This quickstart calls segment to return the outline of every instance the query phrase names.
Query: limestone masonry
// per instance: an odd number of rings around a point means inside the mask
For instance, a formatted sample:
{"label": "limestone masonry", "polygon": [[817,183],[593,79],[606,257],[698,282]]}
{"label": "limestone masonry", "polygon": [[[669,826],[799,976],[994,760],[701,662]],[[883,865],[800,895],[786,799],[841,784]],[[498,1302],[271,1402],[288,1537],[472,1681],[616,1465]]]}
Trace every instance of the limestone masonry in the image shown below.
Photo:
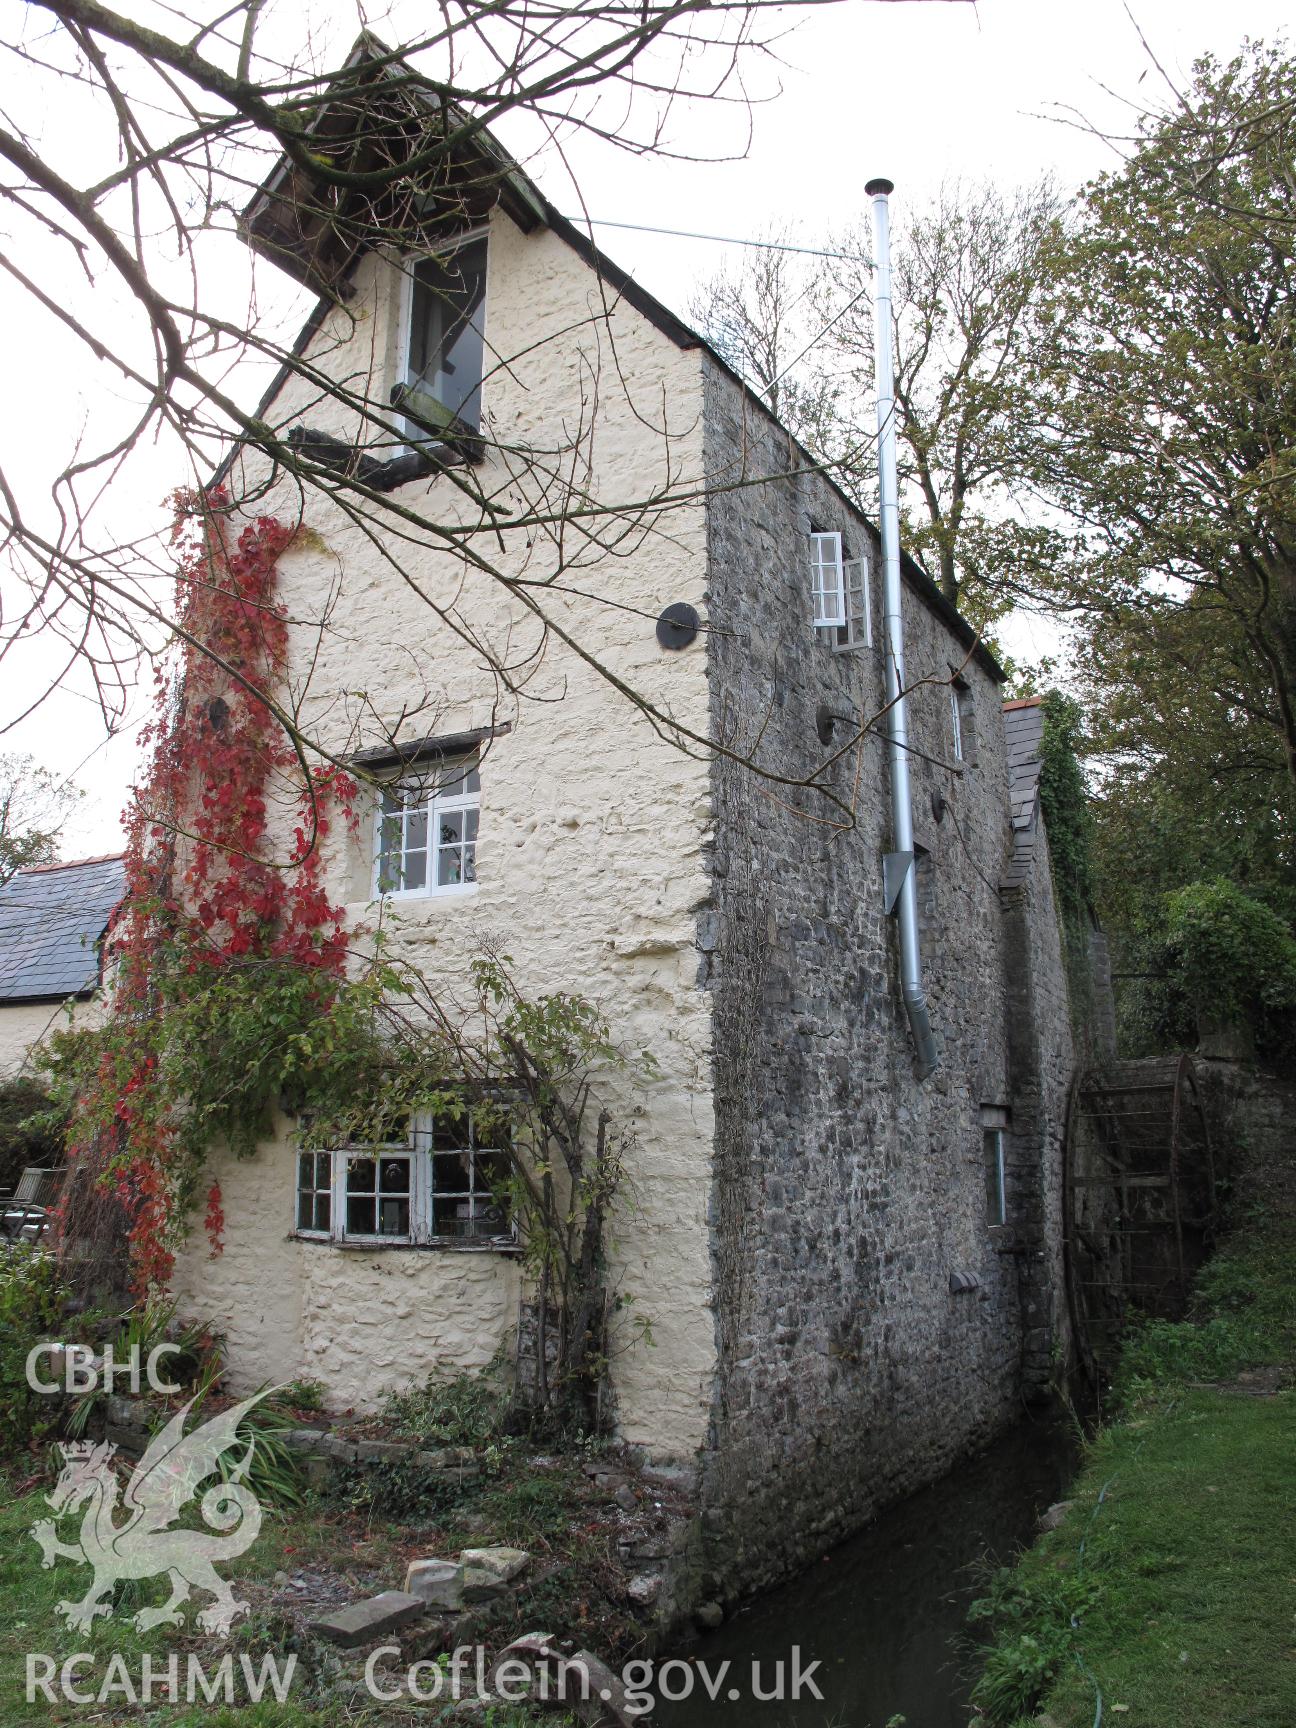
{"label": "limestone masonry", "polygon": [[[488,219],[481,458],[472,485],[514,504],[548,495],[579,456],[579,494],[605,508],[656,500],[626,535],[559,550],[555,540],[478,530],[496,568],[515,579],[563,575],[545,604],[604,670],[714,747],[679,748],[582,655],[551,635],[520,698],[503,689],[446,614],[470,620],[478,641],[519,664],[542,643],[524,595],[423,535],[399,546],[399,570],[343,508],[312,492],[303,535],[280,565],[293,642],[288,697],[309,729],[342,757],[405,739],[478,738],[481,794],[474,888],[375,899],[376,804],[355,839],[333,838],[328,883],[358,927],[378,920],[435,987],[454,993],[487,934],[503,938],[524,989],[577,991],[599,1002],[623,1048],[654,1053],[657,1078],[608,1077],[600,1097],[633,1137],[611,1281],[634,1305],[614,1318],[608,1403],[617,1432],[651,1466],[678,1466],[697,1515],[664,1567],[676,1600],[725,1600],[787,1572],[1005,1426],[1066,1346],[1060,1271],[1062,1137],[1073,1056],[1067,989],[1026,713],[1010,760],[999,668],[918,567],[905,563],[904,602],[923,966],[941,1065],[917,1081],[881,862],[890,845],[887,760],[880,724],[848,743],[884,707],[879,536],[713,353],[642,293],[626,294],[535,193],[547,216],[527,231],[501,206]],[[476,1369],[513,1350],[527,1293],[508,1247],[360,1244],[296,1232],[296,1124],[285,1118],[254,1160],[211,1159],[225,1199],[225,1250],[214,1261],[197,1233],[176,1274],[180,1304],[221,1332],[237,1385],[318,1377],[336,1409],[365,1408],[434,1370]],[[401,373],[409,273],[396,257],[371,251],[353,262],[350,298],[317,316],[302,362],[383,402]],[[863,572],[873,638],[845,648],[812,622],[811,535],[840,534],[844,560]],[[263,412],[342,441],[358,434],[339,402],[296,375]],[[429,473],[390,494],[449,524],[481,520],[452,473]],[[703,627],[687,648],[659,645],[657,615],[677,602],[695,607]],[[256,506],[291,518],[300,505],[282,478]],[[837,805],[798,784],[838,751],[828,777]],[[226,480],[235,493],[260,477],[236,459]],[[636,1342],[630,1317],[649,1320],[653,1343]],[[1004,1213],[992,1193],[1002,1152]]]}

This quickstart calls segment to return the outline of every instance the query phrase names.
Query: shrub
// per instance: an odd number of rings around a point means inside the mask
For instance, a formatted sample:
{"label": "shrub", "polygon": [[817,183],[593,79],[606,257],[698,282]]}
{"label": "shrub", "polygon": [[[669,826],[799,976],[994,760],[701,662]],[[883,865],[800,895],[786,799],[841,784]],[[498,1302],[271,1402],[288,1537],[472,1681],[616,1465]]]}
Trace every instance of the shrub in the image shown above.
{"label": "shrub", "polygon": [[389,1396],[383,1408],[383,1420],[401,1436],[434,1444],[479,1446],[504,1432],[511,1402],[509,1393],[493,1365],[482,1372],[449,1376],[433,1374],[422,1384]]}
{"label": "shrub", "polygon": [[1130,1007],[1136,1042],[1155,1047],[1181,1047],[1195,1043],[1201,1023],[1211,1021],[1236,1024],[1250,1029],[1260,1053],[1276,1059],[1291,1053],[1296,1044],[1296,935],[1279,915],[1223,878],[1194,883],[1164,896],[1155,922],[1144,927],[1140,942],[1139,969],[1146,973]]}
{"label": "shrub", "polygon": [[32,1165],[50,1167],[63,1163],[63,1133],[56,1119],[52,1100],[30,1080],[18,1079],[0,1085],[0,1190],[13,1191],[24,1168]]}
{"label": "shrub", "polygon": [[35,1344],[57,1336],[65,1309],[66,1291],[53,1257],[33,1244],[21,1243],[5,1246],[0,1253],[0,1445],[9,1450],[48,1435],[58,1422],[61,1400],[32,1390],[26,1378],[27,1355]]}

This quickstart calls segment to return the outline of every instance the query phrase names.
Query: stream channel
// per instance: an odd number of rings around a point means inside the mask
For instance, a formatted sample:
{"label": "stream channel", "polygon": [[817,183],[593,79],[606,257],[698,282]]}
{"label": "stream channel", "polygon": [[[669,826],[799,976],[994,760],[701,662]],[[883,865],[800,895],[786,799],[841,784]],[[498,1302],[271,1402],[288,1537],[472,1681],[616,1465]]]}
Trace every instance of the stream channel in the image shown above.
{"label": "stream channel", "polygon": [[[1010,1560],[1036,1533],[1040,1512],[1063,1495],[1077,1464],[1075,1432],[1052,1416],[1020,1423],[983,1454],[961,1464],[944,1480],[904,1500],[797,1577],[760,1598],[687,1650],[691,1665],[704,1663],[713,1677],[725,1660],[732,1664],[715,1701],[696,1683],[690,1697],[672,1703],[662,1696],[652,1717],[656,1728],[881,1728],[901,1716],[907,1728],[965,1728],[972,1714],[967,1701],[975,1673],[975,1655],[966,1618],[969,1603],[983,1591],[989,1570]],[[799,1700],[757,1702],[752,1695],[753,1664],[758,1663],[761,1691],[774,1691],[779,1660],[790,1683],[793,1647],[799,1647],[802,1673],[815,1660],[821,1664],[812,1676],[824,1701],[803,1690]],[[669,1690],[684,1689],[676,1662]]]}

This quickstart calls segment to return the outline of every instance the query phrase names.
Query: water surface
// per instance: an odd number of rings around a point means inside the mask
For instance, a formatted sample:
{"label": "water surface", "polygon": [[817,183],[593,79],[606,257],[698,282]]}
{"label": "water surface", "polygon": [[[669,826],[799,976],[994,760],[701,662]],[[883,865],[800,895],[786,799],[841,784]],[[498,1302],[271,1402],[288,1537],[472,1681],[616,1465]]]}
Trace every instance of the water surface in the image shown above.
{"label": "water surface", "polygon": [[[901,1503],[798,1577],[765,1596],[686,1652],[706,1664],[712,1676],[726,1659],[732,1665],[715,1702],[696,1684],[693,1698],[675,1703],[660,1702],[653,1719],[659,1728],[738,1728],[752,1721],[764,1728],[883,1728],[899,1714],[910,1728],[967,1728],[970,1684],[966,1607],[982,1591],[988,1567],[1006,1562],[1034,1536],[1040,1511],[1063,1494],[1075,1467],[1076,1446],[1069,1430],[1051,1420],[1024,1421],[980,1457],[959,1466],[947,1479]],[[773,1690],[780,1658],[790,1681],[792,1646],[800,1646],[802,1671],[815,1659],[822,1665],[813,1674],[824,1702],[804,1694],[799,1702],[757,1702],[750,1694],[753,1663],[759,1662],[762,1690]],[[743,1694],[736,1702],[726,1695],[732,1687]],[[677,1669],[670,1690],[680,1689]]]}

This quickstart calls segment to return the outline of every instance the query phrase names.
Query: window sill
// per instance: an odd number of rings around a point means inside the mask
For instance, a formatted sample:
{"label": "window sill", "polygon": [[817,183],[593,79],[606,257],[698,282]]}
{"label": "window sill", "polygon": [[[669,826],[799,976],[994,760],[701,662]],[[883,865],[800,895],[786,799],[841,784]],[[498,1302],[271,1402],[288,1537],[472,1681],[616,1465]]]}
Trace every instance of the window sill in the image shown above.
{"label": "window sill", "polygon": [[291,1230],[288,1239],[310,1246],[365,1253],[400,1251],[420,1253],[438,1252],[468,1254],[491,1254],[508,1257],[520,1256],[522,1246],[514,1240],[465,1241],[448,1238],[439,1238],[425,1242],[414,1242],[382,1238],[336,1238]]}
{"label": "window sill", "polygon": [[373,898],[379,902],[421,902],[469,897],[477,892],[479,882],[430,888],[380,891],[376,889]]}

